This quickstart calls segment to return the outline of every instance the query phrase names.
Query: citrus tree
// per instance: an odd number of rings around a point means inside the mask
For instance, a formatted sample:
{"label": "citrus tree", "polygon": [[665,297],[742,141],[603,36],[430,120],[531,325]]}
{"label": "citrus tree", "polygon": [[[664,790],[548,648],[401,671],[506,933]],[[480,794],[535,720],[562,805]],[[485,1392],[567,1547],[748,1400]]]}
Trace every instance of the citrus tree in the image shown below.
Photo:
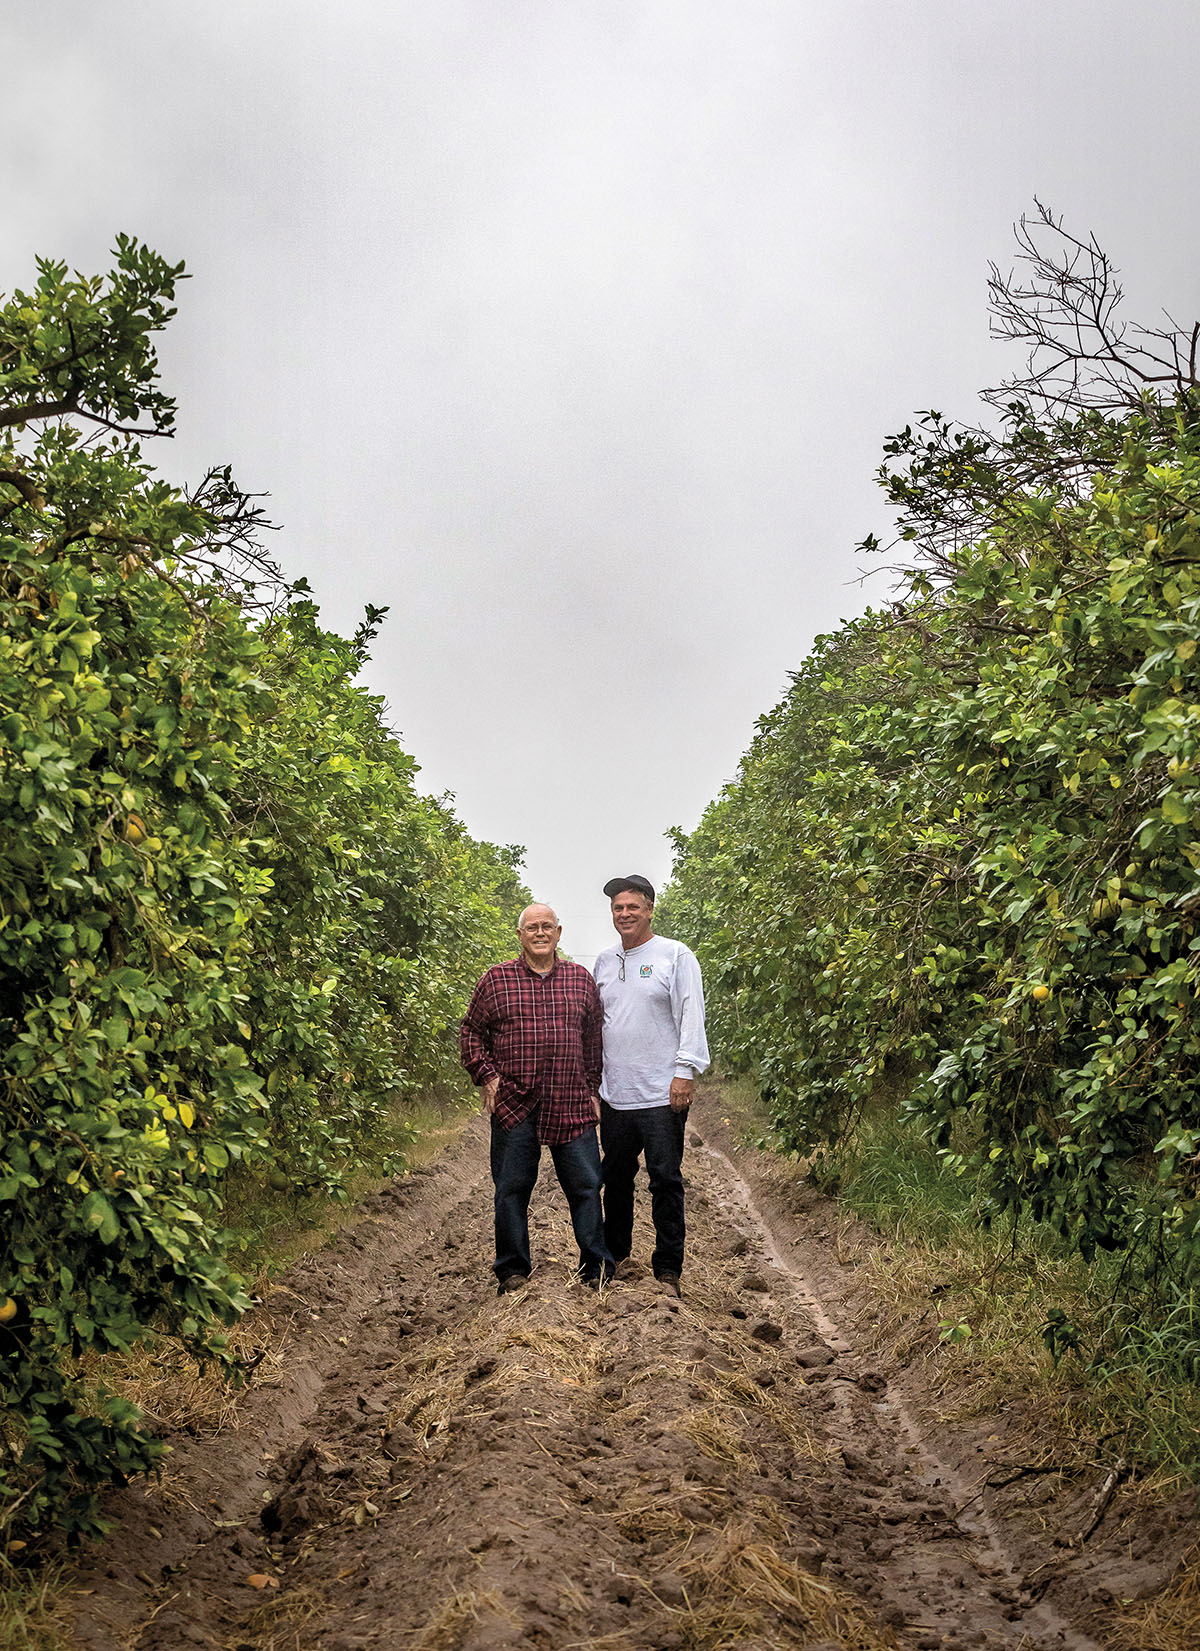
{"label": "citrus tree", "polygon": [[932,412],[889,442],[880,479],[900,512],[899,539],[912,557],[900,601],[819,641],[782,704],[763,721],[736,777],[689,838],[679,837],[666,914],[705,962],[719,1048],[736,1064],[756,1070],[784,1133],[801,1146],[837,1139],[888,1078],[902,1078],[910,1117],[960,1171],[976,1176],[990,1211],[1032,1212],[1083,1254],[1128,1245],[1151,1272],[1189,1279],[1200,1259],[1197,990],[1200,904],[1200,750],[1200,396],[1186,334],[1122,332],[1110,266],[1094,244],[1074,241],[1046,213],[1022,234],[1031,280],[994,277],[992,298],[1001,329],[1031,345],[1029,373],[990,395],[998,429],[959,428]]}
{"label": "citrus tree", "polygon": [[415,765],[385,725],[381,703],[356,682],[379,611],[348,641],[323,630],[304,589],[284,587],[254,538],[259,513],[222,469],[189,492],[162,481],[142,453],[143,437],[170,432],[175,407],[159,388],[153,336],[170,319],[181,268],[123,237],[108,278],[81,277],[43,260],[35,289],[0,304],[0,1407],[0,1522],[92,1530],[97,1486],[153,1467],[161,1448],[126,1402],[81,1382],[78,1359],[87,1351],[121,1352],[148,1335],[170,1337],[201,1358],[226,1356],[221,1332],[248,1304],[225,1256],[222,1211],[230,1174],[276,1174],[293,1187],[337,1189],[356,1152],[399,1098],[444,1075],[454,1045],[448,1034],[479,971],[503,953],[524,894],[517,873],[520,852],[472,842],[447,804],[418,794]]}

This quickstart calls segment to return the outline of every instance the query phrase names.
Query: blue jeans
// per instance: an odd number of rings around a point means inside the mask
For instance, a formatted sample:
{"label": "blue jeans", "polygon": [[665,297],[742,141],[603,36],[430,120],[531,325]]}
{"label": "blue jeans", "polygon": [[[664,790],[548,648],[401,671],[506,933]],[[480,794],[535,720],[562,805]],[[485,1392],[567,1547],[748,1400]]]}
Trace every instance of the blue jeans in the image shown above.
{"label": "blue jeans", "polygon": [[[536,1117],[533,1113],[506,1132],[493,1117],[491,1124],[490,1164],[495,1191],[495,1273],[500,1282],[515,1272],[527,1277],[532,1270],[528,1224],[529,1201],[538,1176],[541,1148],[537,1138]],[[579,1254],[579,1265],[583,1278],[610,1277],[614,1266],[605,1243],[601,1199],[601,1170],[599,1149],[594,1128],[573,1139],[549,1147],[557,1177],[567,1198]]]}
{"label": "blue jeans", "polygon": [[652,1266],[654,1273],[682,1273],[685,1233],[683,1179],[681,1169],[687,1112],[666,1106],[621,1110],[602,1102],[601,1139],[603,1148],[604,1214],[605,1240],[616,1263],[626,1258],[631,1252],[634,1214],[634,1186],[640,1155],[644,1154],[651,1196],[651,1211],[656,1237]]}

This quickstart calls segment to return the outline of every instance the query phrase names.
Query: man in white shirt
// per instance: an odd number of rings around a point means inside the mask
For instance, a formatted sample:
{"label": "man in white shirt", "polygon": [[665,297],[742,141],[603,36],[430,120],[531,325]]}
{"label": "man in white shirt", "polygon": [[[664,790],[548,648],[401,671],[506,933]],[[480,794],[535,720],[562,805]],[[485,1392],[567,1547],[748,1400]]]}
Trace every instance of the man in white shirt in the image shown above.
{"label": "man in white shirt", "polygon": [[696,1075],[708,1066],[701,973],[695,955],[682,943],[653,934],[654,889],[646,878],[635,874],[610,880],[604,887],[620,942],[597,957],[594,972],[604,1010],[601,1139],[603,1154],[605,1241],[615,1263],[631,1254],[635,1180],[641,1155],[645,1158],[656,1238],[652,1261],[654,1276],[677,1295],[683,1265],[685,1232],[682,1163],[685,1125]]}

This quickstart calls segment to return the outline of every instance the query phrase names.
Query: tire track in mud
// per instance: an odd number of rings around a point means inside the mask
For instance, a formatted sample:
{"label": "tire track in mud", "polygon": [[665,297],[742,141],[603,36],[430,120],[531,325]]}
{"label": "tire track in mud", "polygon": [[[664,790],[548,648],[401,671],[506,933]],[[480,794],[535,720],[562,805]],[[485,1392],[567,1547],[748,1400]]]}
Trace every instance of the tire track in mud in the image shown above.
{"label": "tire track in mud", "polygon": [[[1019,1559],[1009,1548],[998,1522],[985,1510],[969,1512],[979,1499],[952,1461],[941,1455],[927,1430],[923,1429],[900,1393],[889,1387],[882,1390],[873,1407],[884,1417],[893,1417],[905,1442],[904,1451],[917,1453],[924,1463],[917,1477],[930,1491],[948,1488],[955,1504],[955,1520],[962,1534],[976,1543],[985,1573],[997,1579],[1004,1595],[1019,1599],[1024,1586],[1024,1571]],[[798,1299],[828,1347],[851,1353],[852,1345],[847,1338],[848,1327],[838,1323],[824,1310],[817,1287],[794,1253],[789,1255],[777,1242],[770,1224],[755,1202],[753,1192],[723,1150],[696,1138],[695,1149],[707,1154],[728,1175],[743,1230],[753,1232],[771,1266],[792,1281]],[[1077,1630],[1049,1602],[1031,1601],[1024,1615],[1024,1629],[1033,1644],[1059,1644],[1073,1651],[1101,1651],[1093,1638]],[[848,1393],[839,1381],[834,1390],[836,1401],[845,1408]]]}
{"label": "tire track in mud", "polygon": [[[635,1265],[599,1296],[573,1281],[570,1227],[548,1164],[531,1208],[537,1270],[526,1292],[497,1299],[490,1276],[490,1192],[483,1127],[475,1124],[435,1172],[407,1178],[367,1201],[360,1224],[289,1274],[260,1310],[265,1339],[275,1338],[266,1381],[242,1398],[236,1432],[180,1443],[163,1483],[113,1499],[116,1530],[81,1582],[76,1635],[87,1651],[174,1651],[193,1644],[228,1651],[493,1651],[523,1645],[553,1651],[742,1651],[995,1647],[1084,1651],[1094,1644],[1026,1595],[993,1530],[954,1515],[964,1493],[877,1369],[858,1357],[819,1296],[823,1240],[783,1241],[732,1160],[701,1122],[689,1150],[689,1261],[679,1301]],[[648,1257],[651,1236],[641,1207],[634,1256]]]}

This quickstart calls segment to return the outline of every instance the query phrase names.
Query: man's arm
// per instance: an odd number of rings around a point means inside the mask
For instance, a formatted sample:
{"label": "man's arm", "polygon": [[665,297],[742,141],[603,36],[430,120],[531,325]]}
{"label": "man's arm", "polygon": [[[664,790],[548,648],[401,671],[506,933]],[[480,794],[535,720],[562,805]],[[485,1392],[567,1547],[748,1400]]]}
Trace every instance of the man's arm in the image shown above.
{"label": "man's arm", "polygon": [[493,1112],[500,1075],[491,1059],[492,995],[489,977],[486,973],[476,987],[460,1029],[460,1056],[462,1064],[481,1091],[481,1107],[486,1116]]}
{"label": "man's arm", "polygon": [[671,1106],[677,1110],[685,1110],[691,1103],[695,1075],[709,1065],[709,1054],[705,1031],[702,978],[698,962],[690,950],[681,946],[677,956],[671,984],[672,1011],[678,1039],[675,1072],[670,1085],[669,1098]]}
{"label": "man's arm", "polygon": [[585,1076],[595,1101],[596,1114],[599,1118],[599,1097],[603,1068],[603,1006],[594,978],[588,974],[589,1003],[584,1015],[582,1030],[583,1060]]}

